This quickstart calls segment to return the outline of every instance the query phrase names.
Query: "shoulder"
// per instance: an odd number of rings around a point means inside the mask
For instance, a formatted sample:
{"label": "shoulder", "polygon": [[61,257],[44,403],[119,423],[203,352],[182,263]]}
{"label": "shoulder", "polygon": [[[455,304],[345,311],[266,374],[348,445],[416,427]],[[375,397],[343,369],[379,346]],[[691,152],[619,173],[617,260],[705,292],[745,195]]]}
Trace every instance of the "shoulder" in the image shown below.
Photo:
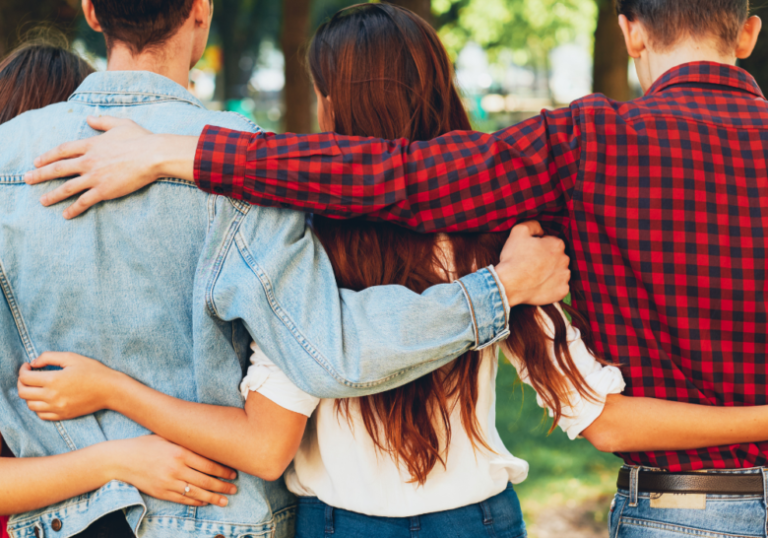
{"label": "shoulder", "polygon": [[55,104],[45,108],[27,112],[5,123],[0,126],[0,177],[16,176],[25,173],[32,167],[34,159],[41,154],[55,147],[64,141],[77,139],[80,128],[77,115],[74,110],[77,106],[66,102]]}

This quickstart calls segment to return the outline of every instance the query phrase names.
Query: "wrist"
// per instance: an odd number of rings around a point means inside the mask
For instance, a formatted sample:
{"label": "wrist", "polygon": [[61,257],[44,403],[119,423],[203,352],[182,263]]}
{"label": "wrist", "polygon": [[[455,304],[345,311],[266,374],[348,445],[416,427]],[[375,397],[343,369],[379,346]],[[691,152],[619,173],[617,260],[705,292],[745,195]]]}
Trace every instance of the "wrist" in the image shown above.
{"label": "wrist", "polygon": [[125,481],[122,463],[124,459],[122,455],[122,441],[117,440],[103,442],[89,448],[94,452],[93,456],[95,461],[98,462],[93,469],[99,476],[99,481],[105,485],[114,480]]}
{"label": "wrist", "polygon": [[158,149],[153,165],[154,180],[163,177],[170,177],[194,181],[194,162],[198,141],[197,137],[163,134],[153,136],[157,137],[155,144]]}
{"label": "wrist", "polygon": [[527,304],[528,300],[524,292],[522,292],[511,277],[512,272],[512,268],[510,263],[502,261],[494,267],[496,273],[502,286],[510,308],[523,304]]}
{"label": "wrist", "polygon": [[103,379],[101,400],[105,409],[124,414],[122,407],[128,399],[129,391],[125,390],[127,384],[131,378],[120,372],[110,370],[110,374]]}

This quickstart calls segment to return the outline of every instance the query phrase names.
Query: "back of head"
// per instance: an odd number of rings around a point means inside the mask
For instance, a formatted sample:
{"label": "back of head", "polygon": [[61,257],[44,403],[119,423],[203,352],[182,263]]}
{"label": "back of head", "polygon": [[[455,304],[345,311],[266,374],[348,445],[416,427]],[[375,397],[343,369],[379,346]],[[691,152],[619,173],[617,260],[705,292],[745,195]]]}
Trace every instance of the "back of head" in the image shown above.
{"label": "back of head", "polygon": [[404,137],[413,140],[428,140],[454,130],[469,130],[471,126],[455,84],[452,64],[434,29],[425,21],[408,10],[388,4],[360,4],[341,11],[319,28],[308,52],[308,63],[313,78],[322,95],[331,97],[335,119],[335,132],[347,135],[379,137],[389,139]]}
{"label": "back of head", "polygon": [[94,72],[93,68],[84,60],[76,54],[69,51],[64,37],[49,36],[32,40],[24,44],[9,54],[0,64],[0,125],[25,112],[45,107],[49,105],[67,100],[88,75]]}
{"label": "back of head", "polygon": [[92,0],[96,16],[102,28],[109,49],[117,40],[127,46],[134,54],[138,54],[150,48],[162,45],[177,32],[190,15],[194,4],[193,0]]}
{"label": "back of head", "polygon": [[749,15],[749,0],[616,0],[618,13],[625,16],[630,20],[640,20],[649,32],[654,46],[660,51],[670,48],[683,39],[690,37],[697,39],[717,39],[720,50],[723,54],[727,54],[736,48],[741,30]]}

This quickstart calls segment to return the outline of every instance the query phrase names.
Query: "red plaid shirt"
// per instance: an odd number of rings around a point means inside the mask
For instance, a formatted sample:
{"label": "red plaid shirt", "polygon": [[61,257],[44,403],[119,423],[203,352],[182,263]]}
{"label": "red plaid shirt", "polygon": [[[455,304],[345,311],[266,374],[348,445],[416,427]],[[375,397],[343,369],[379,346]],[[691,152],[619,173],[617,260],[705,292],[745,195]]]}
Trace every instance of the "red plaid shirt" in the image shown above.
{"label": "red plaid shirt", "polygon": [[[196,178],[201,189],[262,205],[279,206],[339,217],[362,216],[390,221],[424,232],[507,230],[520,220],[539,218],[561,228],[570,240],[575,277],[573,289],[577,305],[589,318],[598,352],[622,365],[630,395],[720,406],[765,405],[768,401],[766,354],[766,260],[768,212],[768,104],[751,76],[739,68],[711,63],[694,63],[675,68],[658,80],[645,97],[628,103],[618,103],[596,94],[491,135],[458,131],[429,142],[386,141],[325,134],[307,136],[239,133],[208,126],[202,135],[196,159]],[[768,465],[767,442],[676,452],[622,454],[624,461],[677,471],[707,468],[733,468]]]}

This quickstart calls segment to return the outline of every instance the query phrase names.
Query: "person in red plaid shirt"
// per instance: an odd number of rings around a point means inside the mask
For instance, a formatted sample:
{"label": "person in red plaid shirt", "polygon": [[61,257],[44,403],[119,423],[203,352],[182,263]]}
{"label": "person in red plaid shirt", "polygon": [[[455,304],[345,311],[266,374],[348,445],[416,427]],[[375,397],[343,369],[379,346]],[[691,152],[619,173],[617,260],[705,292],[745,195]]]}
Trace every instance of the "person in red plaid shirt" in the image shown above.
{"label": "person in red plaid shirt", "polygon": [[[203,190],[266,206],[279,206],[341,218],[363,217],[393,222],[422,232],[503,231],[522,220],[537,218],[569,238],[573,260],[575,305],[588,315],[598,352],[622,365],[630,395],[717,406],[753,406],[768,403],[766,352],[768,317],[765,298],[768,203],[768,103],[752,77],[734,65],[751,54],[761,28],[760,19],[748,16],[749,0],[617,0],[619,20],[646,96],[626,104],[596,94],[491,135],[457,131],[428,142],[388,141],[335,135],[249,134],[208,127],[198,139],[136,136],[135,128],[126,127],[100,139],[66,145],[41,158],[29,183],[80,174],[42,199],[47,206],[84,190],[88,191],[64,213],[70,219],[99,201],[119,197],[160,177],[193,178]],[[626,453],[611,521],[612,537],[665,537],[680,534],[766,536],[768,441],[675,452]],[[621,438],[589,439],[604,450],[621,445]],[[123,123],[105,117],[90,124],[105,130]],[[104,149],[121,139],[120,151]]]}

